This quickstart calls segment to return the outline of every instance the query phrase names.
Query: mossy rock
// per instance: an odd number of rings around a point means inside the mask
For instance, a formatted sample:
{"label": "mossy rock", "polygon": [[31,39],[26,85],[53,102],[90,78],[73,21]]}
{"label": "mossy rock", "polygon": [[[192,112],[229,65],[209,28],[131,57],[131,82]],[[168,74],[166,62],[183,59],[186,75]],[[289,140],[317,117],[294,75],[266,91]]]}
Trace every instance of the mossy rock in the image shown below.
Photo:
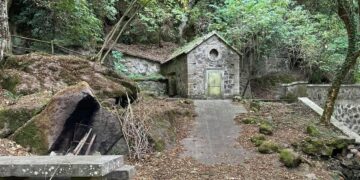
{"label": "mossy rock", "polygon": [[38,117],[34,117],[36,118],[28,124],[25,126],[27,127],[17,132],[16,136],[14,136],[13,140],[19,144],[25,147],[29,147],[31,148],[31,152],[41,155],[46,155],[48,152],[48,142],[46,138],[47,136],[42,132],[44,132],[40,126],[36,125],[36,120],[34,120]]}
{"label": "mossy rock", "polygon": [[324,139],[314,138],[307,138],[306,140],[302,142],[301,147],[302,151],[306,154],[316,156],[330,157],[332,155],[335,148],[326,144],[328,144],[328,140]]}
{"label": "mossy rock", "polygon": [[282,162],[286,167],[293,168],[298,167],[301,163],[301,159],[299,155],[291,149],[284,149],[280,151],[280,162]]}
{"label": "mossy rock", "polygon": [[250,139],[253,144],[254,142],[254,145],[258,147],[259,146],[266,140],[265,136],[261,134],[257,134],[259,135],[256,135],[252,137],[250,138],[252,139]]}
{"label": "mossy rock", "polygon": [[26,94],[30,94],[34,92],[45,90],[57,92],[68,86],[77,84],[82,81],[87,82],[94,91],[98,98],[105,98],[103,99],[111,98],[126,97],[127,95],[133,100],[137,98],[137,94],[139,90],[135,82],[116,73],[111,69],[101,65],[96,65],[92,62],[75,56],[70,56],[60,55],[52,56],[32,53],[34,54],[20,55],[14,55],[7,58],[3,64],[4,72],[11,72],[12,77],[18,76],[19,82],[13,80],[9,81],[10,80],[4,81],[0,76],[0,84],[8,84],[10,90],[16,89],[16,91],[20,91]]}
{"label": "mossy rock", "polygon": [[280,146],[274,142],[269,140],[267,141],[263,141],[263,143],[260,143],[262,144],[258,147],[258,151],[261,153],[266,154],[270,154],[276,152],[278,152],[280,148]]}
{"label": "mossy rock", "polygon": [[338,136],[340,137],[335,137],[329,140],[327,143],[328,146],[332,146],[333,148],[341,150],[346,148],[349,146],[347,145],[356,144],[355,139],[350,138],[342,136]]}
{"label": "mossy rock", "polygon": [[267,123],[261,123],[259,127],[259,131],[261,134],[268,135],[272,135],[273,133],[273,128],[271,124]]}
{"label": "mossy rock", "polygon": [[260,102],[258,101],[251,101],[250,104],[250,109],[256,112],[260,110],[261,106]]}
{"label": "mossy rock", "polygon": [[4,134],[0,134],[0,137],[5,137],[8,135],[9,135],[28,121],[39,112],[38,111],[37,109],[30,109],[22,108],[20,109],[8,109],[0,110],[0,129],[7,128],[8,128],[8,133]]}
{"label": "mossy rock", "polygon": [[7,108],[0,109],[0,129],[6,128],[7,133],[2,135],[0,133],[0,137],[5,137],[8,135],[12,134],[16,130],[23,125],[33,117],[42,111],[44,107],[50,99],[51,95],[49,92],[40,92],[42,93],[31,94],[33,95],[24,96],[20,97],[15,104],[5,107]]}
{"label": "mossy rock", "polygon": [[315,125],[311,124],[308,126],[307,126],[306,130],[307,134],[309,134],[311,136],[319,136],[320,134],[320,132]]}
{"label": "mossy rock", "polygon": [[241,122],[244,124],[257,124],[258,120],[256,118],[252,117],[248,117],[244,118]]}

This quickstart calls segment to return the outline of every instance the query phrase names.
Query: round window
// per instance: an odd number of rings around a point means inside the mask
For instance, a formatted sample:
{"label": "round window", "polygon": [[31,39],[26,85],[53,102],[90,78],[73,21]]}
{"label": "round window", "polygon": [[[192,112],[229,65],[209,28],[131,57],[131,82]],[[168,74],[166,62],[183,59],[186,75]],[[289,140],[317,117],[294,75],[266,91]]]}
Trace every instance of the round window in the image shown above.
{"label": "round window", "polygon": [[213,60],[217,59],[219,55],[219,53],[216,49],[212,49],[210,52],[210,58]]}

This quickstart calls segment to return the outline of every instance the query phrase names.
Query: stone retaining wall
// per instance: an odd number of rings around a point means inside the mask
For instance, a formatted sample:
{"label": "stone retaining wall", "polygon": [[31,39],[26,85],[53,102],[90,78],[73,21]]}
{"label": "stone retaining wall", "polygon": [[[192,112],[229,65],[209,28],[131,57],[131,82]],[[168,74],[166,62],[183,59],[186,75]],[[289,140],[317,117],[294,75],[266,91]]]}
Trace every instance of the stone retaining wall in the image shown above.
{"label": "stone retaining wall", "polygon": [[153,94],[157,96],[162,96],[166,95],[167,91],[167,84],[165,80],[138,80],[137,82],[136,80],[138,87],[139,85],[140,91]]}
{"label": "stone retaining wall", "polygon": [[358,104],[353,104],[352,102],[344,101],[338,101],[336,105],[335,104],[335,109],[333,115],[333,117],[346,126],[352,131],[358,134],[360,134],[360,105]]}
{"label": "stone retaining wall", "polygon": [[[288,84],[282,84],[279,86],[278,93],[278,98],[293,96],[298,97],[307,97],[316,103],[320,106],[323,106],[325,102],[327,97],[328,89],[330,88],[331,84],[307,84],[307,82],[301,81],[297,82],[295,82]],[[351,85],[342,85],[338,96],[338,100],[343,100],[341,101],[347,100],[351,101],[353,103],[360,104],[360,84],[353,84]]]}
{"label": "stone retaining wall", "polygon": [[[328,91],[331,85],[325,84],[327,85],[320,85],[310,84],[308,85],[307,86],[307,96],[312,100],[321,106],[323,106],[325,103],[327,97]],[[337,99],[340,100],[349,100],[353,102],[359,103],[360,101],[360,86],[359,84],[356,84],[352,85],[342,85]]]}
{"label": "stone retaining wall", "polygon": [[124,55],[123,60],[122,58],[122,63],[125,67],[127,70],[129,74],[137,74],[146,76],[147,75],[156,74],[160,73],[160,64],[161,63],[149,60],[148,60],[141,58],[128,55]]}
{"label": "stone retaining wall", "polygon": [[[351,85],[342,85],[340,89],[339,94],[335,106],[333,116],[340,124],[345,126],[355,133],[360,135],[360,84],[353,84]],[[295,82],[288,84],[282,84],[279,89],[279,97],[288,97],[292,96],[297,97],[307,97],[321,107],[323,107],[325,103],[327,97],[328,91],[331,85],[329,84],[308,84],[305,82]]]}

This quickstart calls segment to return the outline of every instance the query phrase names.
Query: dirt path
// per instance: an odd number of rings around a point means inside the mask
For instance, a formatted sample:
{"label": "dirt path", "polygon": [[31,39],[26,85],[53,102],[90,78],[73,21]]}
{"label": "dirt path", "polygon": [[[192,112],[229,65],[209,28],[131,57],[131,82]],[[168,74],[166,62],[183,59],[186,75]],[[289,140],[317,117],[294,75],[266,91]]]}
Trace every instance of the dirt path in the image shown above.
{"label": "dirt path", "polygon": [[221,163],[234,164],[239,164],[245,159],[246,152],[243,148],[236,146],[236,138],[238,138],[240,131],[240,126],[236,125],[234,121],[235,116],[240,113],[246,113],[246,109],[241,106],[232,104],[231,100],[195,100],[194,102],[197,115],[195,125],[191,131],[189,137],[183,140],[182,143],[184,145],[185,151],[180,155],[183,157],[191,157],[203,164],[217,164]]}

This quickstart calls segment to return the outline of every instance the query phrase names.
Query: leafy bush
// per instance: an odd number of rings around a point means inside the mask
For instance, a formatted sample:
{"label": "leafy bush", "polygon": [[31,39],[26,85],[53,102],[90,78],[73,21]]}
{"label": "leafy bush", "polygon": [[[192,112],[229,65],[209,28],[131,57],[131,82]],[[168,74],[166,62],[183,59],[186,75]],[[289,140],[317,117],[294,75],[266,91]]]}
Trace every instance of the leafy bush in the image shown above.
{"label": "leafy bush", "polygon": [[119,74],[127,74],[128,72],[127,68],[123,65],[123,54],[121,52],[117,51],[112,51],[112,57],[114,58],[113,65],[115,72]]}
{"label": "leafy bush", "polygon": [[65,46],[72,46],[70,45],[88,47],[92,45],[97,41],[101,40],[102,30],[102,25],[100,20],[96,16],[86,0],[68,0],[54,1],[46,0],[42,1],[32,0],[20,0],[18,1],[14,1],[13,7],[10,21],[14,23],[19,27],[19,31],[27,32],[34,38],[45,40],[53,40],[58,43]]}

